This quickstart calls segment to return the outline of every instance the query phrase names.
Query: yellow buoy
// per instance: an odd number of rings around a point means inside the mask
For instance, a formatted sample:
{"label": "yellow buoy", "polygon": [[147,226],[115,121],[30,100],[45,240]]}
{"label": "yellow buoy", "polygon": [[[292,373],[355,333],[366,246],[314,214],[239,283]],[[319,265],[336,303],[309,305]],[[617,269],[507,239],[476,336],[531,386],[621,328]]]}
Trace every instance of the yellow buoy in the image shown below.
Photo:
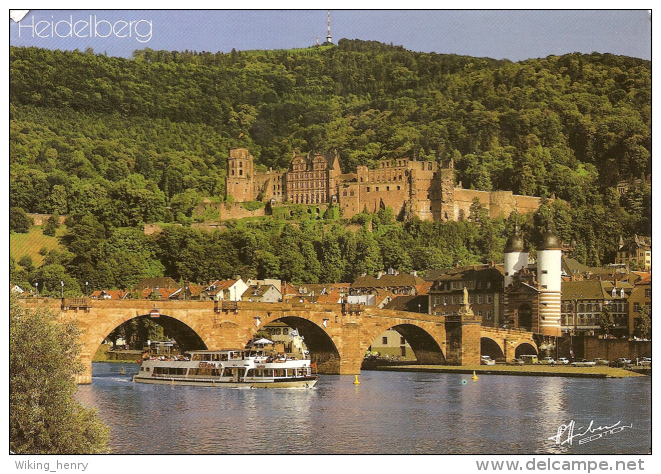
{"label": "yellow buoy", "polygon": [[478,379],[478,376],[477,376],[475,371],[474,371],[472,379],[475,381],[479,380]]}
{"label": "yellow buoy", "polygon": [[359,377],[358,375],[355,375],[355,379],[353,383],[354,385],[358,385],[360,384]]}

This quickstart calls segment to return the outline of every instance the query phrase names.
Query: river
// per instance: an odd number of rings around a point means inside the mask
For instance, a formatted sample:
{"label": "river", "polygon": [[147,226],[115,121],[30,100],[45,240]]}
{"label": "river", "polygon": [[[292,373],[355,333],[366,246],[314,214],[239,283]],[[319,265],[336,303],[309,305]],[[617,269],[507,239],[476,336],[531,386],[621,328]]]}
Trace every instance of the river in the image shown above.
{"label": "river", "polygon": [[[110,443],[113,453],[140,454],[298,453],[303,454],[552,454],[648,454],[651,449],[651,377],[633,377],[621,379],[591,379],[523,376],[481,375],[476,382],[469,375],[455,374],[363,371],[356,387],[353,376],[323,375],[314,389],[232,389],[141,384],[132,382],[131,375],[138,370],[135,364],[93,363],[93,384],[78,387],[77,397],[84,405],[97,407],[102,420],[111,427]],[[557,437],[559,426],[573,426],[574,439],[569,440],[568,431]]]}

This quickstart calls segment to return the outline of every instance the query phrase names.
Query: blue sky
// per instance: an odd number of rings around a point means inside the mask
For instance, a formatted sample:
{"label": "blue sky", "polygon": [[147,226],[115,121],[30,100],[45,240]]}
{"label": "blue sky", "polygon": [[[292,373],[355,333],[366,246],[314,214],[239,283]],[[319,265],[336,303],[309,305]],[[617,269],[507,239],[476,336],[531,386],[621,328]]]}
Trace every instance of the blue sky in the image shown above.
{"label": "blue sky", "polygon": [[[331,10],[331,33],[335,43],[342,38],[372,40],[400,45],[410,50],[518,60],[577,52],[586,53],[597,52],[651,59],[651,19],[648,10],[341,10]],[[322,43],[326,35],[327,10],[31,10],[21,22],[22,28],[10,20],[10,44],[69,50],[91,47],[98,53],[127,57],[136,49],[216,51],[228,52],[232,50],[301,48],[315,44],[317,36]],[[98,24],[96,33],[91,33],[90,16]],[[78,30],[78,37],[69,33],[75,25]],[[110,31],[113,25],[117,32]]]}

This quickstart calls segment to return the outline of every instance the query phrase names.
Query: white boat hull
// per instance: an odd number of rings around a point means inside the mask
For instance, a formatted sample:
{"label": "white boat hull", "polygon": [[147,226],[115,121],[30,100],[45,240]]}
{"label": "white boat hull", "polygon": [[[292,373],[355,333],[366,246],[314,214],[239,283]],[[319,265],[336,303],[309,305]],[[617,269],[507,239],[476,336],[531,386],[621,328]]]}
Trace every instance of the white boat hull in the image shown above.
{"label": "white boat hull", "polygon": [[318,376],[297,379],[291,379],[279,381],[250,381],[242,382],[218,381],[211,379],[195,379],[179,377],[142,377],[136,374],[133,378],[133,382],[152,384],[178,385],[197,386],[227,388],[312,388],[318,382]]}

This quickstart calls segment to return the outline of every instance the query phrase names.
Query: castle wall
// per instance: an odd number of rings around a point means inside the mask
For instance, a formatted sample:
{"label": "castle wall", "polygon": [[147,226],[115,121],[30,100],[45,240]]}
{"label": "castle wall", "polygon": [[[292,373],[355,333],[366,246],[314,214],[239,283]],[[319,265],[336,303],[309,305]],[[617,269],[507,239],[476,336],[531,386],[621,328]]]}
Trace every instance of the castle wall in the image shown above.
{"label": "castle wall", "polygon": [[470,208],[474,198],[477,198],[480,202],[489,212],[490,218],[503,217],[508,217],[510,213],[517,209],[519,213],[535,212],[539,207],[542,198],[538,197],[515,195],[510,191],[492,191],[492,192],[459,188],[455,188],[453,193],[454,199],[453,212],[454,220],[465,219],[470,215]]}
{"label": "castle wall", "polygon": [[285,173],[281,171],[276,171],[270,170],[266,172],[256,172],[253,182],[253,194],[256,200],[269,201],[273,199],[277,202],[283,202],[286,196]]}

